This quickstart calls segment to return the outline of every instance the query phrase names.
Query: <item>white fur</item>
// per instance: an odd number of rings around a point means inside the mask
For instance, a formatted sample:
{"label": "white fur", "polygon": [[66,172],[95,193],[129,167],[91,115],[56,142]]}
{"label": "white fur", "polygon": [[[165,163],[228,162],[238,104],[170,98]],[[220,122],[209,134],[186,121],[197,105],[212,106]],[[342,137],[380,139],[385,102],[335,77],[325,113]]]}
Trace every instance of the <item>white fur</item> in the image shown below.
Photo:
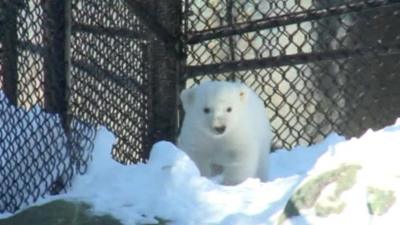
{"label": "white fur", "polygon": [[[267,181],[268,165],[268,157],[270,150],[272,136],[270,126],[263,103],[257,95],[249,88],[241,83],[237,83],[218,81],[207,81],[195,87],[182,91],[181,95],[181,99],[185,113],[180,135],[177,145],[189,155],[199,168],[202,175],[210,178],[218,175],[222,175],[222,183],[226,185],[234,185],[240,183],[250,177],[255,177],[259,178],[263,181]],[[226,127],[224,133],[218,133],[216,127]],[[205,107],[209,109],[208,113],[205,112]],[[228,109],[231,108],[230,113]]]}

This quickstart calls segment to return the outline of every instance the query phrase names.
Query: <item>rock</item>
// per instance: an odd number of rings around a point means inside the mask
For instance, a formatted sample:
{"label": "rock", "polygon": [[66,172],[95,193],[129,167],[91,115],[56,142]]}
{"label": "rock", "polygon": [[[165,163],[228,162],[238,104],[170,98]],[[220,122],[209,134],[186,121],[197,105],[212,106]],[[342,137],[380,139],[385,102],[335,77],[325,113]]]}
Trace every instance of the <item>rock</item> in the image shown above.
{"label": "rock", "polygon": [[109,215],[94,215],[90,213],[90,205],[86,203],[82,202],[72,202],[61,200],[57,200],[43,205],[31,207],[18,213],[11,217],[4,219],[0,220],[0,225],[71,225],[121,225],[123,224],[113,217]]}
{"label": "rock", "polygon": [[383,190],[378,188],[372,187],[368,187],[368,205],[369,213],[372,215],[382,216],[383,215],[393,206],[396,200],[395,194],[394,191],[390,190]]}
{"label": "rock", "polygon": [[[352,188],[356,182],[357,175],[357,171],[361,169],[361,166],[357,165],[342,165],[336,169],[331,170],[308,179],[300,186],[289,200],[285,208],[283,214],[280,216],[278,224],[282,224],[287,219],[301,215],[301,210],[312,209],[317,217],[326,217],[332,214],[340,214],[347,205],[340,198],[342,193]],[[327,190],[335,184],[333,190]],[[328,195],[322,196],[322,193],[329,193]]]}

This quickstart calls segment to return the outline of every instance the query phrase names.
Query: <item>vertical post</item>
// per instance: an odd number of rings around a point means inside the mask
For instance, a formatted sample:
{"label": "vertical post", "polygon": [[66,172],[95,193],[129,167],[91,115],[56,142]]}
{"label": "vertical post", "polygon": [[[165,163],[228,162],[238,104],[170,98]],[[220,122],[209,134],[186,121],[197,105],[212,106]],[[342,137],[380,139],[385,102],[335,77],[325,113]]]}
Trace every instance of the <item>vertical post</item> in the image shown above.
{"label": "vertical post", "polygon": [[152,132],[152,126],[151,122],[153,121],[152,116],[152,89],[152,80],[150,76],[151,75],[150,71],[149,52],[150,54],[149,44],[144,42],[140,43],[141,57],[141,69],[140,73],[147,77],[147,79],[144,79],[144,86],[146,89],[146,93],[145,93],[147,100],[147,108],[144,110],[148,110],[148,116],[147,120],[144,120],[146,124],[144,124],[150,127],[148,129],[141,132],[141,138],[143,143],[142,152],[144,160],[149,158],[149,151],[153,143]]}
{"label": "vertical post", "polygon": [[[226,18],[227,24],[231,27],[233,27],[234,21],[233,14],[234,9],[233,4],[234,6],[233,0],[227,0],[227,9]],[[228,42],[229,54],[229,60],[233,62],[234,60],[235,62],[235,52],[236,44],[232,35],[228,37]],[[236,77],[235,72],[231,72],[229,78],[229,80],[235,81],[236,79]]]}
{"label": "vertical post", "polygon": [[17,83],[18,79],[17,66],[17,56],[18,58],[17,49],[17,6],[16,2],[9,0],[0,0],[0,35],[2,46],[3,52],[1,56],[1,74],[3,77],[3,88],[6,95],[11,103],[16,106],[17,104]]}
{"label": "vertical post", "polygon": [[[150,63],[150,71],[152,92],[151,101],[152,115],[150,128],[153,142],[161,140],[175,141],[177,135],[178,125],[178,94],[179,80],[181,76],[184,63],[184,56],[179,54],[175,54],[167,49],[166,45],[173,45],[177,52],[182,52],[182,45],[180,40],[178,43],[164,43],[159,40],[151,40],[149,48],[148,62]],[[180,37],[181,33],[182,11],[182,1],[170,0],[144,0],[140,1],[150,10],[148,11],[154,13],[154,19],[172,34],[176,35],[176,37]]]}
{"label": "vertical post", "polygon": [[[71,0],[42,0],[41,2],[44,13],[44,20],[43,24],[44,34],[44,66],[44,106],[45,110],[51,113],[56,113],[60,116],[62,125],[66,136],[67,136],[67,151],[71,149],[72,140],[70,126],[70,118],[68,115],[68,86],[70,67],[70,46],[71,24]],[[52,194],[57,194],[65,188],[66,178],[61,175],[53,181],[49,191]]]}
{"label": "vertical post", "polygon": [[71,0],[60,0],[56,1],[50,0],[42,0],[42,6],[44,10],[44,47],[44,91],[45,107],[46,111],[53,113],[57,113],[61,116],[64,128],[68,132],[68,125],[67,110],[68,102],[67,98],[68,76],[70,64],[69,49],[70,24],[71,12],[70,8]]}

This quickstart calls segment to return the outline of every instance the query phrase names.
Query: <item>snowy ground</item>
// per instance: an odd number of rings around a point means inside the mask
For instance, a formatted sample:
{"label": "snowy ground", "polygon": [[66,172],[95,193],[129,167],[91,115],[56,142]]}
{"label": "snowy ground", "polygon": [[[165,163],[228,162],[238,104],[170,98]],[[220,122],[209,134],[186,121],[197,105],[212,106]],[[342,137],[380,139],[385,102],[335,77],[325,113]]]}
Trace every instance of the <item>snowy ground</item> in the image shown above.
{"label": "snowy ground", "polygon": [[[362,138],[346,141],[340,136],[332,134],[321,143],[310,147],[299,147],[290,151],[278,150],[270,156],[270,182],[262,183],[255,179],[249,179],[238,186],[221,186],[199,175],[199,171],[189,158],[172,144],[167,142],[160,142],[153,147],[149,161],[145,164],[123,166],[112,160],[110,150],[116,138],[104,128],[100,130],[96,138],[93,161],[87,174],[78,177],[74,180],[72,190],[67,194],[41,200],[37,204],[60,198],[84,200],[93,204],[95,213],[110,213],[126,224],[135,224],[157,222],[156,218],[162,218],[171,222],[167,224],[189,225],[210,224],[244,225],[277,224],[286,204],[296,190],[311,176],[322,173],[343,164],[356,164],[362,166],[357,178],[357,185],[341,195],[348,205],[342,213],[325,217],[318,217],[309,210],[302,210],[302,216],[292,217],[283,224],[305,225],[310,224],[397,224],[400,219],[400,162],[400,118],[396,124],[376,132],[368,131]],[[392,207],[382,216],[368,214],[367,199],[367,187],[372,186],[393,190],[396,200]],[[4,213],[0,218],[10,216]]]}

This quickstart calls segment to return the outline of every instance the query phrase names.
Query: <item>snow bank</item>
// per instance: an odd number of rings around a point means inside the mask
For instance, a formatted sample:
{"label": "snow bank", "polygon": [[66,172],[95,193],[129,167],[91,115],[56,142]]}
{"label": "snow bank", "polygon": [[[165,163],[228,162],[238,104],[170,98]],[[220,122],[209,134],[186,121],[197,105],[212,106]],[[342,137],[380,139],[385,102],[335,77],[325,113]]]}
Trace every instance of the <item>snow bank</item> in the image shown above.
{"label": "snow bank", "polygon": [[152,149],[149,161],[145,164],[125,166],[118,164],[110,158],[110,151],[114,137],[103,128],[99,133],[95,147],[96,151],[92,165],[86,175],[77,177],[69,196],[78,199],[83,199],[93,204],[95,213],[110,213],[119,218],[126,224],[147,223],[156,222],[153,217],[157,217],[173,221],[173,224],[230,224],[234,221],[240,220],[247,224],[260,218],[267,218],[281,208],[273,205],[281,202],[286,194],[286,190],[293,188],[301,180],[299,175],[294,174],[285,178],[280,178],[271,183],[262,183],[256,179],[250,179],[242,184],[235,187],[221,186],[201,176],[195,164],[180,150],[170,143],[166,142],[158,142]]}
{"label": "snow bank", "polygon": [[[109,213],[127,224],[157,223],[156,217],[170,222],[168,224],[188,225],[193,224],[259,225],[264,224],[277,224],[284,208],[295,192],[311,178],[344,164],[356,164],[361,166],[356,185],[347,192],[342,193],[343,201],[349,204],[342,214],[320,217],[314,215],[309,208],[298,215],[284,220],[285,224],[342,224],[393,224],[400,219],[399,191],[400,187],[400,163],[398,163],[400,147],[400,119],[396,124],[376,132],[368,131],[362,138],[345,141],[342,137],[332,134],[321,143],[310,147],[298,147],[291,151],[279,150],[270,155],[270,182],[263,183],[256,179],[249,179],[238,186],[221,186],[201,176],[193,162],[180,150],[169,142],[160,142],[153,146],[148,163],[126,166],[119,164],[111,159],[111,148],[116,138],[103,127],[99,132],[96,138],[94,157],[87,174],[75,178],[71,191],[67,194],[55,197],[61,198],[85,200],[93,205],[93,212],[97,214]],[[370,215],[368,207],[367,190],[369,186],[392,190],[396,201],[384,215]],[[52,200],[48,197],[45,201]]]}
{"label": "snow bank", "polygon": [[[337,168],[351,167],[355,168],[354,184],[347,180],[342,180],[348,183],[340,184],[340,181],[331,182],[323,189],[312,207],[304,210],[300,210],[302,216],[292,218],[292,223],[285,224],[377,224],[397,224],[400,218],[400,166],[399,162],[400,154],[400,118],[396,124],[375,132],[371,130],[367,131],[361,138],[331,144],[324,154],[318,159],[315,165],[307,174],[307,178],[303,185],[308,184],[317,178],[321,180],[322,175],[334,171],[338,171]],[[339,185],[348,186],[342,194]],[[322,209],[326,211],[322,212],[317,211]],[[333,174],[340,177],[340,174]],[[323,186],[320,181],[319,186]]]}

